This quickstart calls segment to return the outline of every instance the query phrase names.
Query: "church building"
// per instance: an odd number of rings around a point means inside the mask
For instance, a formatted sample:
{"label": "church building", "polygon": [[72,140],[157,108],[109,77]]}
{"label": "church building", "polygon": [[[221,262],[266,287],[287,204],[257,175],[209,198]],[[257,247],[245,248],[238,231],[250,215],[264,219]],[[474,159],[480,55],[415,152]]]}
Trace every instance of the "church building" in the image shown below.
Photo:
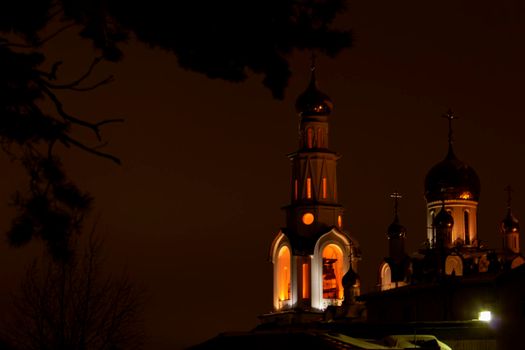
{"label": "church building", "polygon": [[387,230],[387,236],[389,247],[389,255],[379,267],[379,286],[382,291],[409,285],[434,282],[447,277],[463,277],[471,279],[488,274],[506,271],[513,269],[525,263],[519,247],[519,224],[511,209],[510,187],[507,188],[509,195],[507,206],[507,213],[500,226],[502,245],[499,249],[484,246],[478,238],[477,227],[477,211],[480,195],[480,181],[474,169],[456,157],[453,147],[453,137],[452,122],[455,118],[450,110],[445,116],[449,123],[448,148],[445,158],[430,169],[424,181],[427,212],[427,229],[424,247],[410,256],[405,252],[404,245],[407,230],[400,223],[397,211],[397,201],[400,196],[395,194],[395,211],[394,220]]}
{"label": "church building", "polygon": [[[474,169],[458,158],[453,147],[452,112],[446,114],[449,124],[448,147],[445,158],[430,169],[424,181],[427,229],[421,231],[422,248],[411,254],[404,249],[408,231],[401,223],[399,205],[400,194],[394,192],[394,219],[385,232],[388,254],[379,265],[377,290],[361,294],[358,267],[361,255],[358,243],[346,230],[342,219],[344,209],[338,198],[337,165],[340,156],[329,148],[329,125],[333,104],[329,97],[318,89],[315,74],[316,67],[312,67],[309,85],[296,101],[296,108],[299,119],[298,150],[288,155],[291,164],[290,201],[283,209],[286,217],[285,226],[278,231],[271,244],[269,255],[273,268],[273,289],[272,312],[260,316],[261,324],[252,331],[224,333],[194,349],[252,348],[287,349],[294,348],[317,349],[398,349],[417,348],[436,349],[509,350],[522,348],[513,346],[513,340],[521,336],[525,322],[525,260],[519,249],[520,226],[511,209],[510,187],[506,215],[500,224],[501,248],[484,247],[478,236],[477,212],[481,188],[479,178]],[[479,321],[477,313],[490,320],[489,309],[494,313],[496,321],[492,323]]]}

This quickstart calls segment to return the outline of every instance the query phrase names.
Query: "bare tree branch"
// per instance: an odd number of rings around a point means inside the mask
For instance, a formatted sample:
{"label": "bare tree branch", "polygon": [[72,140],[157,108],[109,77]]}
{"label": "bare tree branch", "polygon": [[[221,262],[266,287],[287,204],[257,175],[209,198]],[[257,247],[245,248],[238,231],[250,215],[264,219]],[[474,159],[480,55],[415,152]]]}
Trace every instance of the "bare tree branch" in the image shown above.
{"label": "bare tree branch", "polygon": [[76,24],[72,22],[62,27],[53,33],[46,37],[40,40],[35,43],[31,44],[13,43],[6,41],[5,46],[10,47],[28,49],[34,49],[40,47],[60,34],[70,28],[76,25]]}
{"label": "bare tree branch", "polygon": [[91,129],[95,134],[98,140],[101,141],[100,131],[99,127],[106,124],[120,122],[125,121],[121,118],[103,120],[95,123],[91,123],[81,119],[72,116],[64,111],[63,106],[61,102],[58,98],[50,89],[45,86],[42,86],[44,93],[51,99],[54,104],[59,115],[65,120],[72,123]]}
{"label": "bare tree branch", "polygon": [[56,74],[59,67],[63,62],[64,61],[56,61],[52,66],[50,72],[46,72],[38,70],[36,70],[37,73],[45,77],[50,80],[56,80]]}
{"label": "bare tree branch", "polygon": [[90,76],[94,69],[103,59],[103,57],[96,57],[92,62],[89,67],[87,71],[81,76],[77,79],[69,83],[57,85],[52,84],[48,82],[45,82],[49,87],[57,89],[69,89],[77,86]]}
{"label": "bare tree branch", "polygon": [[89,91],[93,90],[103,85],[109,84],[110,83],[114,81],[114,77],[115,76],[111,75],[106,78],[92,85],[91,85],[84,87],[55,87],[53,88],[60,89],[70,89],[74,91],[81,91],[79,92]]}
{"label": "bare tree branch", "polygon": [[107,153],[103,152],[101,152],[92,147],[87,146],[76,140],[68,136],[64,135],[63,134],[63,139],[61,139],[62,142],[66,141],[66,144],[71,144],[89,153],[111,160],[117,164],[121,165],[121,160],[117,157]]}

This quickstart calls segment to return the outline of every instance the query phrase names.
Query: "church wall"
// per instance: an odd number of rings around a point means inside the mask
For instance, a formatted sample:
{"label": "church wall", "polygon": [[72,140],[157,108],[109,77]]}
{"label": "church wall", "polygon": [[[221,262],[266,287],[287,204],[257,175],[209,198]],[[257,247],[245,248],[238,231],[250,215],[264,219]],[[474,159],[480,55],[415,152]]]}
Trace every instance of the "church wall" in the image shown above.
{"label": "church wall", "polygon": [[[445,200],[445,209],[450,212],[454,220],[454,223],[452,231],[452,244],[458,239],[464,242],[469,242],[468,246],[474,244],[477,239],[477,202],[469,200]],[[433,231],[432,224],[434,216],[441,210],[442,205],[442,201],[435,201],[427,204],[427,239],[431,242],[433,235]],[[465,226],[465,212],[468,212],[468,224]],[[468,228],[469,237],[466,237],[466,228]]]}

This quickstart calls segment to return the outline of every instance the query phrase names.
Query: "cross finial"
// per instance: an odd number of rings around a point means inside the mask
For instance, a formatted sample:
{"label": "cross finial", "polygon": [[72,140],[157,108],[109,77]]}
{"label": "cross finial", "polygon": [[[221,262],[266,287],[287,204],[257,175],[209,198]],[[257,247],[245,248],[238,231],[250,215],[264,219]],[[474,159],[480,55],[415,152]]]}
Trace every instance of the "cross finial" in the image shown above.
{"label": "cross finial", "polygon": [[509,185],[508,184],[505,188],[505,190],[507,193],[507,208],[509,209],[511,208],[512,194],[513,190],[511,186]]}
{"label": "cross finial", "polygon": [[448,133],[448,140],[449,146],[451,149],[453,142],[453,134],[452,121],[455,119],[459,119],[458,117],[454,115],[450,107],[446,113],[447,114],[442,115],[442,117],[448,119],[449,132]]}
{"label": "cross finial", "polygon": [[312,49],[311,56],[311,60],[310,69],[311,73],[310,78],[310,88],[316,88],[317,83],[316,80],[315,72],[316,68],[316,55],[314,51]]}
{"label": "cross finial", "polygon": [[389,197],[394,199],[394,215],[396,219],[398,215],[399,198],[400,200],[402,197],[402,195],[396,191],[394,191]]}

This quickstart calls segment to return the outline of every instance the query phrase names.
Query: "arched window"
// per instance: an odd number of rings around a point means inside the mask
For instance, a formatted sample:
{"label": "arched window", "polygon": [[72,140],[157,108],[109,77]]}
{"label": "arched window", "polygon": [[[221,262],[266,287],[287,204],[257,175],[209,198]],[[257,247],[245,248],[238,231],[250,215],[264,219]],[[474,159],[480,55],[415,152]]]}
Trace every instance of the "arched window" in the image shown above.
{"label": "arched window", "polygon": [[391,267],[387,264],[389,263],[384,263],[381,269],[380,277],[381,279],[381,290],[387,290],[392,288]]}
{"label": "arched window", "polygon": [[327,198],[327,181],[326,177],[323,177],[322,180],[322,198],[325,199]]}
{"label": "arched window", "polygon": [[435,211],[431,209],[430,214],[430,224],[428,227],[430,230],[430,235],[428,238],[430,247],[434,247],[436,243],[435,229],[434,226]]}
{"label": "arched window", "polygon": [[446,275],[462,276],[463,274],[463,263],[460,257],[453,255],[451,255],[446,258],[445,263],[445,271]]}
{"label": "arched window", "polygon": [[313,135],[312,128],[307,128],[307,148],[312,148],[313,146]]}
{"label": "arched window", "polygon": [[466,211],[464,213],[464,219],[465,237],[465,244],[468,245],[470,244],[470,239],[469,220],[469,213],[470,212]]}
{"label": "arched window", "polygon": [[277,262],[277,276],[276,280],[277,284],[278,297],[280,301],[289,300],[291,293],[291,257],[289,248],[286,246],[282,246],[279,251]]}
{"label": "arched window", "polygon": [[313,198],[312,197],[312,182],[310,177],[308,177],[306,183],[307,188],[306,189],[306,197],[309,199]]}
{"label": "arched window", "polygon": [[342,299],[344,290],[342,286],[343,264],[343,256],[341,248],[335,244],[329,244],[323,249],[322,256],[322,292],[324,299]]}
{"label": "arched window", "polygon": [[322,148],[324,147],[324,143],[323,132],[322,128],[318,128],[317,131],[317,148]]}

